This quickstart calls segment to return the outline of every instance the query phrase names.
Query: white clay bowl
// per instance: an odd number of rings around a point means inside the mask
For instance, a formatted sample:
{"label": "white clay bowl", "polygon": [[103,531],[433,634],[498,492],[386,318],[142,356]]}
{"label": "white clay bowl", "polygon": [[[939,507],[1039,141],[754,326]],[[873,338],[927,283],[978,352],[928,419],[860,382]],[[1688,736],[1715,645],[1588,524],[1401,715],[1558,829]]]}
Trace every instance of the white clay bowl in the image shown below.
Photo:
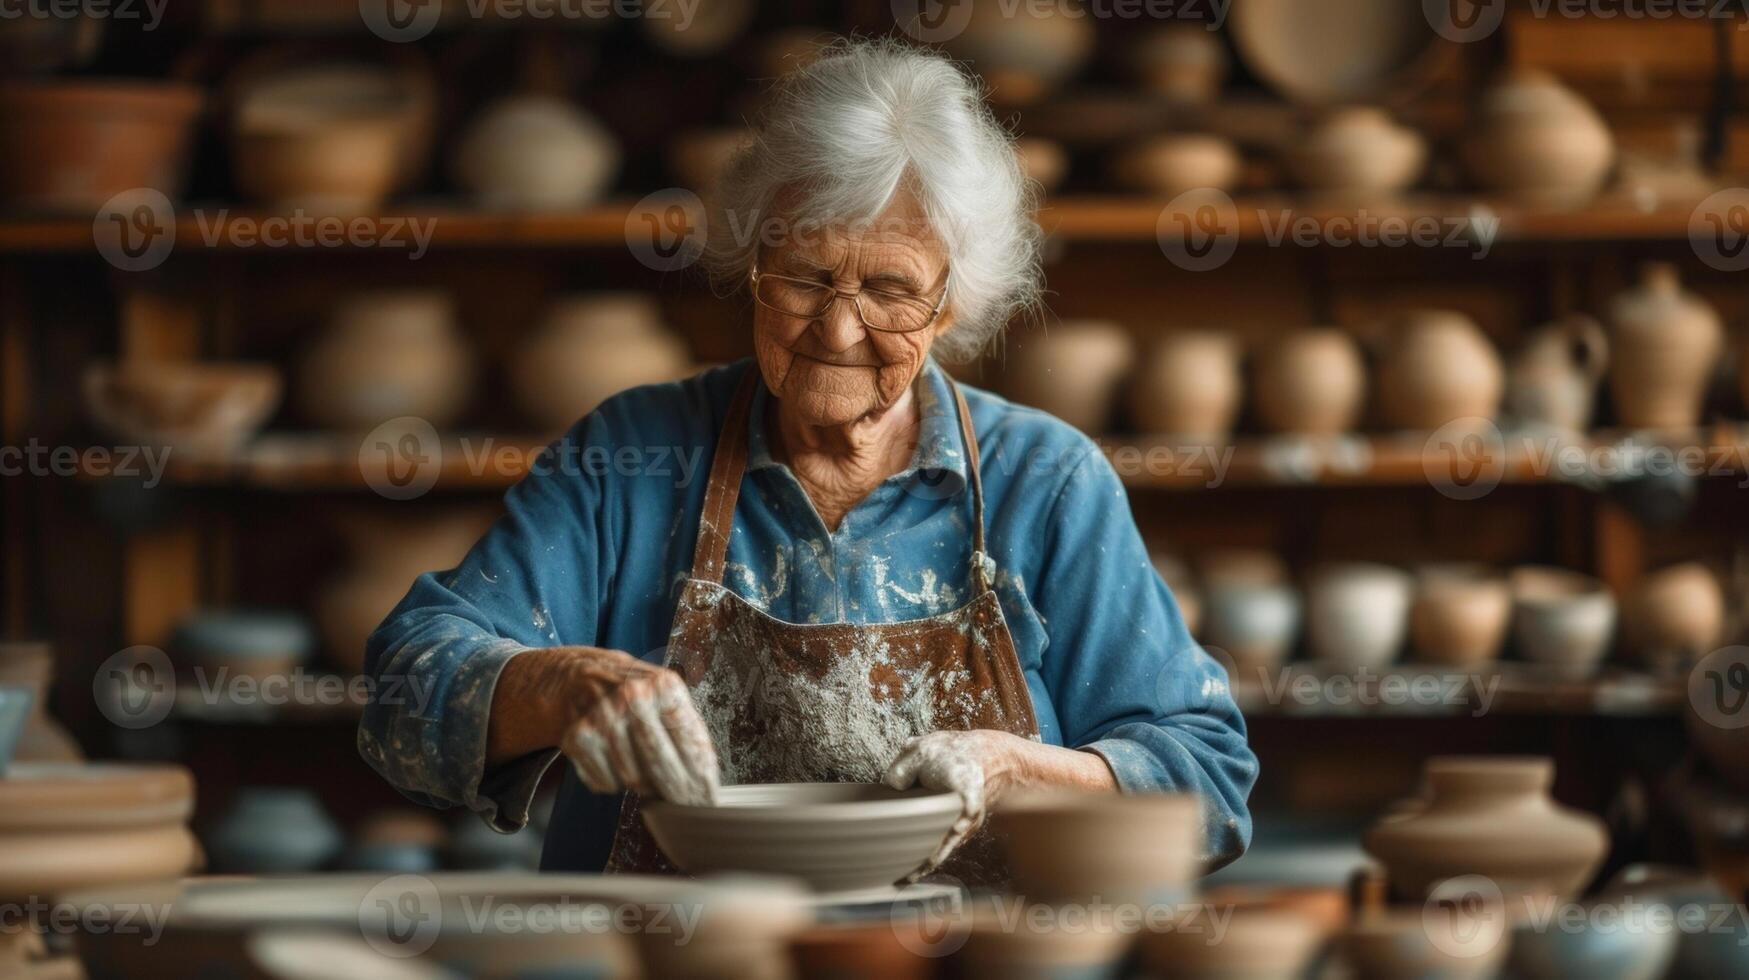
{"label": "white clay bowl", "polygon": [[821,893],[891,885],[920,867],[940,845],[962,810],[959,795],[922,790],[896,791],[878,784],[850,783],[746,785],[722,788],[715,807],[653,802],[643,808],[645,822],[663,852],[682,869],[695,874],[715,872],[751,872],[795,877]]}

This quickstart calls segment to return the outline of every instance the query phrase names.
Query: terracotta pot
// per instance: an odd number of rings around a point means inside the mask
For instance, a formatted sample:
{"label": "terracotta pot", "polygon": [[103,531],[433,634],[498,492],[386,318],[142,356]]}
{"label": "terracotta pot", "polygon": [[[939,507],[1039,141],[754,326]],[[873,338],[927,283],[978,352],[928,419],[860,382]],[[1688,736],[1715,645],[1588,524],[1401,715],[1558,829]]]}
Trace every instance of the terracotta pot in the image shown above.
{"label": "terracotta pot", "polygon": [[1033,5],[1017,9],[973,4],[963,28],[944,44],[953,57],[966,61],[989,84],[991,100],[1000,105],[1014,106],[1033,103],[1076,73],[1094,52],[1095,26],[1081,11],[1053,5]]}
{"label": "terracotta pot", "polygon": [[1308,580],[1307,597],[1308,640],[1313,658],[1344,670],[1381,667],[1394,660],[1403,643],[1414,582],[1409,573],[1387,565],[1362,562],[1327,563],[1314,569]]}
{"label": "terracotta pot", "polygon": [[1022,794],[1005,802],[990,818],[1009,858],[1016,892],[1031,901],[1061,904],[1088,901],[1097,896],[1103,902],[1146,904],[1181,901],[1189,895],[1202,868],[1204,825],[1202,804],[1195,795],[1164,793],[1116,794],[1043,791]]}
{"label": "terracotta pot", "polygon": [[1614,140],[1605,122],[1581,96],[1561,84],[1553,75],[1534,69],[1513,69],[1499,77],[1481,98],[1464,149],[1469,170],[1483,187],[1503,193],[1518,202],[1535,207],[1567,208],[1581,205],[1594,198],[1606,180],[1614,160]]}
{"label": "terracotta pot", "polygon": [[1435,756],[1424,767],[1425,805],[1375,824],[1364,839],[1366,850],[1385,865],[1392,890],[1409,902],[1420,902],[1444,879],[1476,874],[1492,880],[1507,896],[1539,896],[1565,900],[1579,893],[1596,873],[1609,846],[1609,837],[1601,819],[1560,805],[1550,797],[1555,765],[1548,757]]}
{"label": "terracotta pot", "polygon": [[1692,562],[1671,566],[1643,576],[1623,604],[1624,645],[1643,663],[1655,669],[1671,670],[1711,652],[1718,644],[1725,624],[1725,600],[1718,577],[1704,564]]}
{"label": "terracotta pot", "polygon": [[1233,145],[1222,137],[1207,135],[1163,135],[1147,139],[1121,152],[1114,163],[1114,176],[1120,184],[1134,190],[1169,198],[1195,190],[1211,189],[1225,191],[1233,186],[1240,174],[1241,160]]}
{"label": "terracotta pot", "polygon": [[1505,578],[1482,566],[1438,565],[1422,569],[1410,615],[1412,658],[1420,662],[1442,666],[1465,668],[1491,662],[1499,657],[1511,618],[1512,592]]}
{"label": "terracotta pot", "polygon": [[97,884],[151,881],[179,877],[195,867],[199,859],[197,847],[185,824],[193,808],[194,779],[179,766],[120,764],[93,765],[17,762],[0,781],[0,895],[9,901],[40,900]]}
{"label": "terracotta pot", "polygon": [[1287,660],[1298,638],[1301,626],[1302,608],[1299,594],[1287,584],[1211,580],[1207,584],[1202,635],[1211,650],[1224,651],[1230,658],[1238,680],[1257,681],[1257,672],[1274,670]]}
{"label": "terracotta pot", "polygon": [[1644,267],[1639,285],[1617,296],[1610,306],[1609,321],[1614,354],[1610,372],[1611,393],[1622,425],[1636,428],[1685,429],[1698,425],[1705,396],[1723,348],[1723,331],[1717,311],[1700,299],[1683,291],[1674,265],[1651,262]]}
{"label": "terracotta pot", "polygon": [[979,902],[973,909],[973,920],[964,944],[953,959],[962,976],[1014,978],[1018,980],[1059,980],[1066,977],[1093,978],[1114,976],[1134,937],[1108,920],[1102,921],[1091,916],[1064,915],[1061,908],[1032,904],[1018,898],[992,897]]}
{"label": "terracotta pot", "polygon": [[1418,180],[1427,162],[1426,141],[1414,130],[1398,125],[1382,110],[1364,107],[1351,107],[1333,111],[1316,122],[1286,153],[1286,166],[1297,183],[1308,190],[1361,200],[1388,196],[1408,188]]}
{"label": "terracotta pot", "polygon": [[1229,70],[1227,53],[1217,34],[1200,24],[1170,23],[1145,30],[1128,52],[1131,69],[1146,90],[1172,103],[1184,105],[1210,103],[1217,97]]}
{"label": "terracotta pot", "polygon": [[1526,566],[1510,573],[1514,599],[1514,637],[1520,655],[1562,677],[1581,678],[1592,675],[1609,650],[1617,619],[1616,603],[1607,586],[1595,578],[1557,568]]}
{"label": "terracotta pot", "polygon": [[1360,919],[1341,937],[1340,950],[1354,980],[1421,980],[1426,977],[1441,980],[1485,980],[1495,977],[1509,950],[1509,937],[1502,925],[1460,907],[1440,910],[1431,915],[1419,907],[1373,914]]}
{"label": "terracotta pot", "polygon": [[74,737],[48,713],[49,690],[53,677],[54,660],[52,647],[45,643],[15,642],[0,642],[0,687],[21,688],[31,693],[31,709],[12,759],[18,762],[78,763],[84,760],[83,753]]}
{"label": "terracotta pot", "polygon": [[1211,901],[1199,906],[1191,906],[1166,929],[1145,933],[1140,940],[1140,960],[1148,976],[1169,980],[1269,980],[1306,975],[1328,935],[1316,920],[1287,909],[1241,908],[1211,913]]}
{"label": "terracotta pot", "polygon": [[192,456],[228,455],[249,441],[279,406],[282,385],[278,370],[270,365],[211,363],[131,362],[118,365],[95,364],[86,369],[82,384],[87,413],[105,433],[135,445],[167,447]]}
{"label": "terracotta pot", "polygon": [[350,560],[318,590],[314,611],[328,659],[348,673],[362,673],[364,669],[367,638],[407,592],[420,574],[452,568],[460,562],[490,523],[484,515],[464,512],[418,521],[344,521],[341,527]]}
{"label": "terracotta pot", "polygon": [[490,106],[471,123],[461,141],[453,166],[458,183],[473,193],[482,206],[495,209],[539,211],[574,209],[594,203],[609,186],[620,163],[620,153],[611,135],[594,118],[564,100],[546,96],[524,95],[507,98]]}
{"label": "terracotta pot", "polygon": [[1512,362],[1508,384],[1508,411],[1520,422],[1576,434],[1590,428],[1597,387],[1607,369],[1609,360],[1609,343],[1601,325],[1591,317],[1579,313],[1535,330]]}
{"label": "terracotta pot", "polygon": [[1020,403],[1039,408],[1088,433],[1101,434],[1107,431],[1116,386],[1132,364],[1134,343],[1130,333],[1114,322],[1095,320],[1069,320],[1013,344],[1003,387],[1006,395]]}
{"label": "terracotta pot", "polygon": [[1015,150],[1026,175],[1038,183],[1044,192],[1049,193],[1057,188],[1068,173],[1069,163],[1066,152],[1060,144],[1052,140],[1030,137],[1023,137],[1015,141]]}
{"label": "terracotta pot", "polygon": [[1396,321],[1380,366],[1378,385],[1381,405],[1388,424],[1398,429],[1435,430],[1461,419],[1491,419],[1498,409],[1503,387],[1502,366],[1492,344],[1469,317],[1457,312],[1426,310],[1407,313]]}
{"label": "terracotta pot", "polygon": [[1366,386],[1365,367],[1358,346],[1347,333],[1337,328],[1312,328],[1293,331],[1267,347],[1258,359],[1255,375],[1255,407],[1261,422],[1273,431],[1314,436],[1334,436],[1353,429],[1363,406]]}
{"label": "terracotta pot", "polygon": [[434,289],[364,293],[351,297],[337,306],[325,335],[306,356],[297,383],[301,411],[317,424],[348,431],[363,431],[396,417],[416,416],[439,428],[451,423],[467,404],[472,370],[469,353],[453,327],[453,304],[448,294]]}
{"label": "terracotta pot", "polygon": [[677,380],[692,371],[692,362],[684,343],[664,327],[653,298],[641,294],[608,294],[582,295],[560,300],[549,309],[536,333],[511,356],[511,380],[514,393],[525,414],[545,430],[561,431],[574,424],[610,396],[629,387]]}
{"label": "terracotta pot", "polygon": [[222,872],[250,874],[284,874],[318,869],[337,855],[344,841],[341,834],[313,792],[297,787],[243,787],[221,820],[203,837],[215,868]]}
{"label": "terracotta pot", "polygon": [[1294,101],[1324,104],[1340,104],[1403,100],[1415,95],[1452,55],[1456,46],[1440,38],[1427,14],[1417,5],[1388,0],[1333,0],[1313,6],[1291,0],[1248,0],[1232,8],[1230,29],[1240,56],[1259,78]]}
{"label": "terracotta pot", "polygon": [[264,123],[236,131],[232,143],[235,179],[245,194],[280,210],[305,212],[318,216],[353,216],[374,212],[391,193],[398,177],[404,136],[402,130],[381,120],[325,120]]}
{"label": "terracotta pot", "polygon": [[1153,567],[1170,590],[1186,626],[1187,631],[1194,636],[1198,635],[1201,623],[1202,595],[1190,570],[1181,560],[1167,554],[1157,554],[1152,557]]}
{"label": "terracotta pot", "polygon": [[1188,331],[1171,333],[1156,342],[1131,383],[1130,404],[1133,423],[1143,432],[1217,442],[1228,437],[1240,405],[1242,385],[1237,344],[1231,334],[1211,331]]}
{"label": "terracotta pot", "polygon": [[935,974],[936,959],[919,955],[901,943],[897,924],[884,918],[876,923],[820,925],[795,936],[789,943],[790,956],[798,980],[925,980]]}
{"label": "terracotta pot", "polygon": [[0,203],[21,209],[63,212],[89,216],[120,192],[142,188],[156,189],[174,200],[181,193],[191,130],[204,101],[201,92],[191,86],[169,83],[90,80],[0,83]]}

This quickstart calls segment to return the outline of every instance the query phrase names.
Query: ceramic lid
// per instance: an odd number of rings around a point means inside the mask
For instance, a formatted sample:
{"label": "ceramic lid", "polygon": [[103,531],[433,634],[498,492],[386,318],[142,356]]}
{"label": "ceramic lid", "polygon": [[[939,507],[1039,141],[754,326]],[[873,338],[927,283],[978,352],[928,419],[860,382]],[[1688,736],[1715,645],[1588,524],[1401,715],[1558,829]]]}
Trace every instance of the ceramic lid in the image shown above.
{"label": "ceramic lid", "polygon": [[88,764],[21,762],[12,766],[0,781],[0,834],[24,831],[58,831],[132,826],[186,821],[192,812],[195,786],[192,775],[181,766],[110,763]]}

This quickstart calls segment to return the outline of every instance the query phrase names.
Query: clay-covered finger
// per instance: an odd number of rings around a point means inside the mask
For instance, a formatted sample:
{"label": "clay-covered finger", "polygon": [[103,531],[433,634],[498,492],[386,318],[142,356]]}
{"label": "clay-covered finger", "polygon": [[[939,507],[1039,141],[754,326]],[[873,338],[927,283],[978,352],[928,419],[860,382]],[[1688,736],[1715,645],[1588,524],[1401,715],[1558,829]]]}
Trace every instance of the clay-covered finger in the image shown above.
{"label": "clay-covered finger", "polygon": [[629,736],[628,727],[629,715],[610,701],[601,705],[597,712],[597,729],[604,736],[607,746],[607,757],[615,775],[625,788],[635,793],[643,794],[649,789]]}
{"label": "clay-covered finger", "polygon": [[564,752],[576,768],[579,778],[589,790],[599,793],[615,793],[624,788],[615,777],[608,755],[607,739],[585,722],[580,722],[573,726],[567,737]]}
{"label": "clay-covered finger", "polygon": [[711,801],[698,777],[690,770],[676,747],[656,705],[645,699],[634,702],[631,708],[628,728],[631,741],[652,794],[665,800],[686,805],[708,805]]}
{"label": "clay-covered finger", "polygon": [[706,803],[714,803],[720,780],[720,768],[715,746],[707,726],[693,703],[688,689],[678,676],[670,674],[671,679],[661,686],[658,705],[660,725],[665,729],[684,766],[700,788]]}
{"label": "clay-covered finger", "polygon": [[916,782],[918,768],[922,760],[918,750],[920,739],[914,737],[904,745],[899,753],[889,765],[883,778],[883,782],[892,789],[903,790],[912,787]]}

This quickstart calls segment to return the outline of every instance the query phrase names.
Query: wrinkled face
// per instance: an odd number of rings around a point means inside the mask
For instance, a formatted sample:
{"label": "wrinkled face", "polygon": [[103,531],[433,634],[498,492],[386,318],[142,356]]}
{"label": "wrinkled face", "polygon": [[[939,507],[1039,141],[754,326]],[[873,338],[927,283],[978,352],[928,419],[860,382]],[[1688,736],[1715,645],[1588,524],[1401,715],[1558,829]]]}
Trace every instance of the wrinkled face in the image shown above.
{"label": "wrinkled face", "polygon": [[[754,346],[762,376],[785,408],[806,425],[846,425],[893,403],[916,378],[934,341],[952,325],[951,309],[946,309],[927,328],[904,334],[868,329],[849,299],[840,297],[815,317],[794,316],[755,304]],[[864,295],[865,310],[876,297],[903,297],[930,310],[942,294],[948,271],[945,249],[931,232],[913,195],[901,194],[879,218],[854,226],[812,230],[763,249],[759,263],[760,274],[792,277],[835,289],[843,296]]]}

